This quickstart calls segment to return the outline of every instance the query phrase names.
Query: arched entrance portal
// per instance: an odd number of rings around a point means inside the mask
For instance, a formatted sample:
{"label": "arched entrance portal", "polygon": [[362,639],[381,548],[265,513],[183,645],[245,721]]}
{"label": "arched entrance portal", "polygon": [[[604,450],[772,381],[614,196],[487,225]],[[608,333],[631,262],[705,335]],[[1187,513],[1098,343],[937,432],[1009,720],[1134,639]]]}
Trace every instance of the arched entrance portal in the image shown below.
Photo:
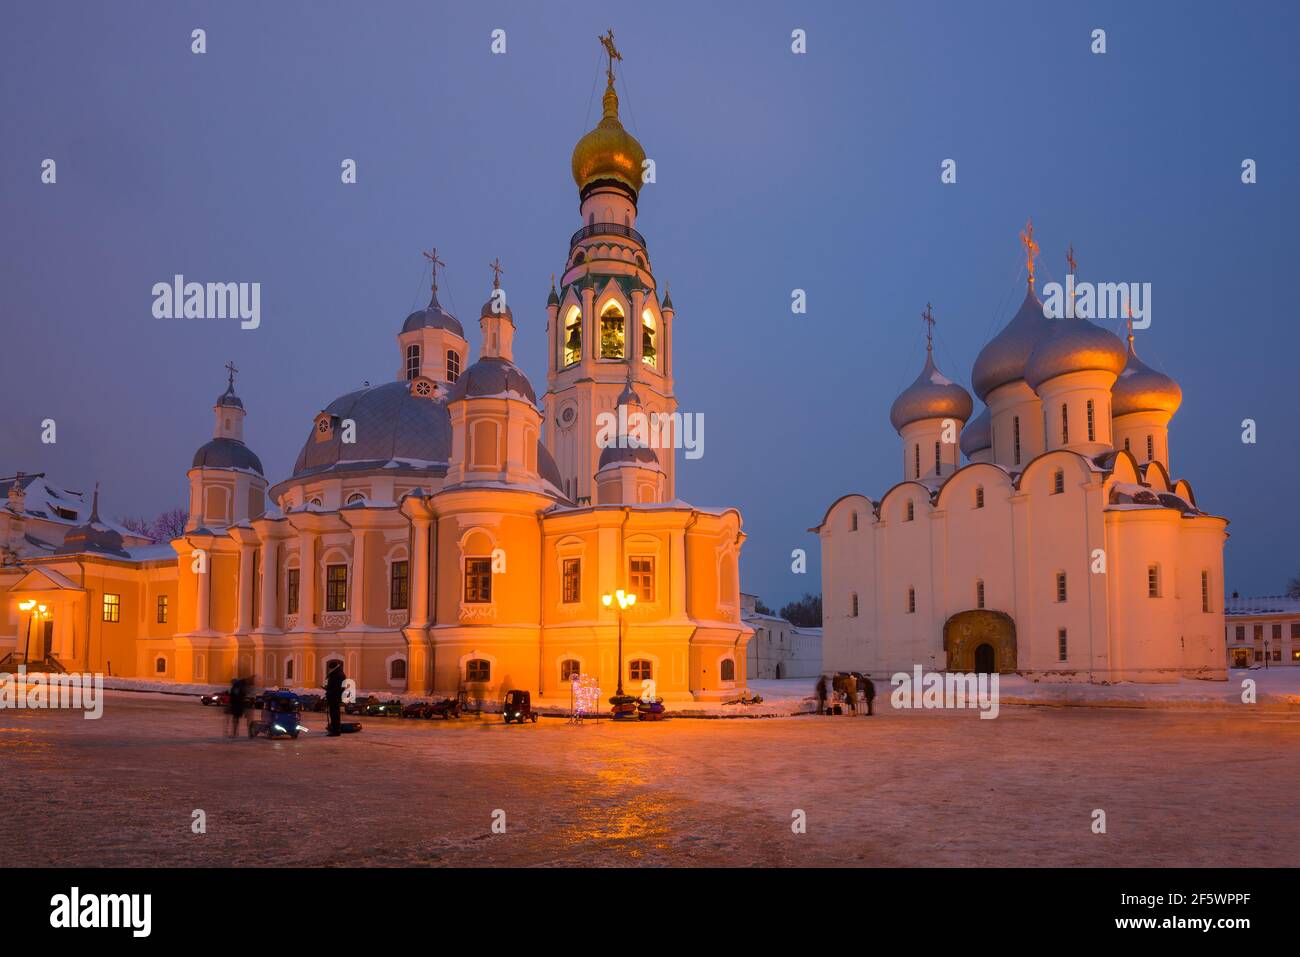
{"label": "arched entrance portal", "polygon": [[947,659],[947,670],[955,672],[981,672],[1014,673],[1017,667],[1016,633],[1013,619],[1003,612],[979,609],[959,612],[948,619],[943,628],[943,644]]}

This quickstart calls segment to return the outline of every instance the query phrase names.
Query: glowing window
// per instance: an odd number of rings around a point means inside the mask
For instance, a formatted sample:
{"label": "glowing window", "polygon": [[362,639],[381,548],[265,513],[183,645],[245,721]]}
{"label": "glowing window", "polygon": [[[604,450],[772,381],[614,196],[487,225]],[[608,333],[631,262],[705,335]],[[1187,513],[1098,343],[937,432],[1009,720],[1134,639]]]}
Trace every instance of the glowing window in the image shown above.
{"label": "glowing window", "polygon": [[641,346],[643,363],[652,367],[656,366],[657,358],[656,341],[657,329],[654,317],[649,310],[644,310],[642,318],[642,333]]}
{"label": "glowing window", "polygon": [[625,336],[625,317],[619,306],[615,302],[610,302],[605,306],[600,319],[600,329],[601,357],[619,359],[624,358]]}
{"label": "glowing window", "polygon": [[582,325],[581,310],[576,306],[571,308],[566,319],[564,328],[563,355],[562,365],[568,366],[578,362],[581,358],[582,342]]}
{"label": "glowing window", "polygon": [[407,380],[412,380],[421,374],[421,350],[419,344],[411,344],[406,351],[406,376]]}

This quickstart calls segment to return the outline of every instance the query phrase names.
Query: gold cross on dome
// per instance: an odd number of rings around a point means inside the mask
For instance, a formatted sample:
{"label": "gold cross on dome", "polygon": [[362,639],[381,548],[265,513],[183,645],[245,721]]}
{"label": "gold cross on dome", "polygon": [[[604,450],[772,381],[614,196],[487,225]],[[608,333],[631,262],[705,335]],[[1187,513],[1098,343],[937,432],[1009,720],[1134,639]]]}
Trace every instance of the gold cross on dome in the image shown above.
{"label": "gold cross on dome", "polygon": [[229,376],[228,379],[230,387],[233,388],[233,384],[235,375],[238,371],[232,360],[223,367],[228,371]]}
{"label": "gold cross on dome", "polygon": [[493,271],[494,275],[493,288],[495,289],[499,288],[499,279],[504,270],[499,262],[499,257],[495,257],[493,262],[489,264],[489,268]]}
{"label": "gold cross on dome", "polygon": [[431,262],[432,274],[432,289],[437,290],[437,267],[442,265],[445,269],[445,264],[437,255],[436,246],[429,251],[422,251],[422,255]]}
{"label": "gold cross on dome", "polygon": [[622,61],[622,56],[617,50],[614,43],[614,35],[611,27],[606,34],[598,37],[607,52],[608,58],[607,79],[609,84],[613,85],[613,65],[615,60]]}
{"label": "gold cross on dome", "polygon": [[1067,261],[1070,273],[1075,274],[1077,267],[1077,261],[1074,255],[1072,243],[1069,246],[1067,253]]}
{"label": "gold cross on dome", "polygon": [[933,327],[936,321],[933,317],[931,304],[927,303],[926,309],[920,316],[927,325],[927,349],[929,352],[932,348],[932,341]]}
{"label": "gold cross on dome", "polygon": [[1038,244],[1034,241],[1032,219],[1028,219],[1025,230],[1021,232],[1020,237],[1026,251],[1028,276],[1028,285],[1032,290],[1034,282],[1035,260],[1039,250]]}

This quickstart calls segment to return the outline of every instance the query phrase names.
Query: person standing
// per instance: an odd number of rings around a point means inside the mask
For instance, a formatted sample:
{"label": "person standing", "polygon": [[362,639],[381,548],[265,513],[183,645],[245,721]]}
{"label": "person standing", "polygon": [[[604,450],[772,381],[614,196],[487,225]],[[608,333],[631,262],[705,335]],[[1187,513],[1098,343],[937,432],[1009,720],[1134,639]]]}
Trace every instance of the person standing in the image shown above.
{"label": "person standing", "polygon": [[335,659],[330,661],[327,671],[325,687],[329,718],[327,736],[339,736],[341,732],[341,717],[340,713],[343,694],[343,688],[346,677],[343,670],[341,661]]}
{"label": "person standing", "polygon": [[229,738],[237,737],[240,721],[244,714],[246,705],[245,680],[236,676],[232,681],[228,696],[227,712],[230,716],[230,725]]}
{"label": "person standing", "polygon": [[826,710],[827,688],[826,676],[823,673],[819,678],[816,687],[816,694],[818,706],[817,711],[818,715],[825,714]]}

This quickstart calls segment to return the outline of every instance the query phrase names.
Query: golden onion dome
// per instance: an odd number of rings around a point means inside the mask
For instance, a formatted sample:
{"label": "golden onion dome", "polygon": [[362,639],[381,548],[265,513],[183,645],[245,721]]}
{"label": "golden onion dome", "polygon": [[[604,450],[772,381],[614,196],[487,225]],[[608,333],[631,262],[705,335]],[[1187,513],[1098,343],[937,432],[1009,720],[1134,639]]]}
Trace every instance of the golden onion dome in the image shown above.
{"label": "golden onion dome", "polygon": [[629,188],[634,196],[639,192],[645,153],[640,143],[621,124],[618,114],[618,97],[610,80],[603,98],[604,114],[597,126],[581,138],[575,146],[572,155],[572,174],[580,192],[598,180],[614,180]]}
{"label": "golden onion dome", "polygon": [[1129,334],[1126,364],[1112,389],[1112,416],[1119,416],[1139,412],[1162,412],[1172,416],[1181,404],[1181,388],[1174,379],[1150,367],[1136,356],[1133,344],[1133,336]]}
{"label": "golden onion dome", "polygon": [[1024,378],[1028,385],[1037,392],[1044,383],[1059,376],[1080,371],[1103,371],[1118,376],[1125,364],[1125,348],[1117,336],[1085,319],[1078,317],[1049,320],[1049,331],[1034,347],[1025,368]]}

